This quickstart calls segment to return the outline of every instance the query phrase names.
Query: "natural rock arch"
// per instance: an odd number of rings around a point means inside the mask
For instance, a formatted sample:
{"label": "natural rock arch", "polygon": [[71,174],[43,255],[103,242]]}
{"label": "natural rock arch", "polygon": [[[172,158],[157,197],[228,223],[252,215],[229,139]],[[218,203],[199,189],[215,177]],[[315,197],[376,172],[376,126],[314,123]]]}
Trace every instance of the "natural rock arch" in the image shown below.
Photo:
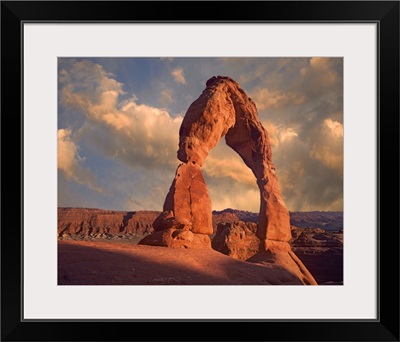
{"label": "natural rock arch", "polygon": [[284,203],[272,159],[272,154],[268,134],[266,130],[259,121],[255,103],[246,94],[234,80],[228,77],[220,76],[211,78],[206,82],[206,87],[198,99],[191,104],[185,115],[179,131],[179,148],[177,154],[178,159],[183,162],[178,166],[175,177],[166,198],[161,215],[154,221],[153,225],[156,232],[142,240],[141,243],[178,247],[195,248],[210,247],[210,241],[208,235],[212,234],[212,216],[211,202],[205,182],[200,168],[203,164],[210,150],[225,136],[226,144],[237,152],[255,176],[260,192],[260,207],[258,228],[256,234],[260,241],[260,249],[265,251],[271,247],[281,243],[287,244],[291,237],[289,212]]}

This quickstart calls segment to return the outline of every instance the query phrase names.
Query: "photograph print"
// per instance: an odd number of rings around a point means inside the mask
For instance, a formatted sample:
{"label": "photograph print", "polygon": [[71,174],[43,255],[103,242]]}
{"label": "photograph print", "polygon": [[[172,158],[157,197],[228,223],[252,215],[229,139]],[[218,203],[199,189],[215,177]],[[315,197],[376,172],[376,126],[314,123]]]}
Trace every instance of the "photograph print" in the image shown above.
{"label": "photograph print", "polygon": [[301,285],[342,286],[343,280],[343,58],[331,57],[165,57],[58,57],[58,126],[57,130],[58,164],[58,222],[57,233],[58,255],[58,285]]}

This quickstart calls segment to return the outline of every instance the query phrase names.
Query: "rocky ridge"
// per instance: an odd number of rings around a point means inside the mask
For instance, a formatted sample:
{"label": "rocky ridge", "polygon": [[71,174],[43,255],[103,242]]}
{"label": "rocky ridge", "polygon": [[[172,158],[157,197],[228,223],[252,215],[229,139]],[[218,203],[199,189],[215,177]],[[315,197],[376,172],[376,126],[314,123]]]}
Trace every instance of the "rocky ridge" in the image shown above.
{"label": "rocky ridge", "polygon": [[[134,236],[151,234],[154,230],[153,223],[161,211],[124,211],[108,210],[93,208],[76,208],[60,207],[58,210],[58,238],[73,238],[77,239],[86,238],[129,238]],[[343,212],[290,212],[290,220],[293,234],[293,226],[300,228],[322,228],[326,231],[338,232],[343,230]],[[258,223],[258,214],[246,211],[228,208],[223,211],[212,211],[212,223],[215,235],[219,223],[226,223],[238,221],[251,222]],[[302,226],[296,225],[299,220]]]}
{"label": "rocky ridge", "polygon": [[146,235],[152,233],[154,230],[152,225],[155,218],[159,213],[158,211],[140,211],[134,212],[84,208],[58,208],[58,238],[73,238],[77,239],[90,238],[129,238],[138,235]]}

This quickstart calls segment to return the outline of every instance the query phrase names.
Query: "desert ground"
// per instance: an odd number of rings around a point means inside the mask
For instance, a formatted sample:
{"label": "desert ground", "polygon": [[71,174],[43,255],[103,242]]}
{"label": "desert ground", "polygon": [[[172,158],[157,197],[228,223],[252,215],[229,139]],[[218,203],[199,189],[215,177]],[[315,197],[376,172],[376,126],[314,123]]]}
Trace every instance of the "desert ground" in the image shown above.
{"label": "desert ground", "polygon": [[59,241],[59,264],[58,281],[59,285],[197,285],[301,285],[300,281],[292,274],[274,263],[256,264],[235,259],[213,250],[205,250],[170,248],[155,246],[140,245],[117,241]]}
{"label": "desert ground", "polygon": [[[58,285],[301,285],[298,275],[273,255],[266,255],[262,261],[250,257],[256,253],[250,247],[243,249],[248,237],[252,232],[248,229],[242,232],[243,228],[256,226],[257,214],[230,209],[213,213],[213,225],[216,232],[210,237],[214,239],[219,228],[225,236],[220,247],[213,243],[216,249],[196,249],[170,248],[158,246],[138,245],[140,240],[152,232],[151,224],[159,212],[121,212],[96,209],[66,208],[59,208],[58,237]],[[343,278],[343,232],[340,222],[340,213],[324,213],[316,212],[303,215],[296,213],[295,219],[307,227],[306,217],[311,224],[306,228],[292,227],[292,235],[291,248],[314,277],[318,285],[341,285]],[[329,229],[317,228],[328,225]]]}

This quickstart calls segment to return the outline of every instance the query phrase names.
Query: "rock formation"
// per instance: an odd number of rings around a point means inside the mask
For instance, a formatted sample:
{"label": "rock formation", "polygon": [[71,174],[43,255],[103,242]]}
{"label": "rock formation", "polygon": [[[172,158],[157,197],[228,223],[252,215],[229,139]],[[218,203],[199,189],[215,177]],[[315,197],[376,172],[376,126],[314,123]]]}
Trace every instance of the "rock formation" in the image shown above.
{"label": "rock formation", "polygon": [[[173,218],[172,213],[164,212],[160,216],[160,211],[139,211],[133,212],[83,208],[58,208],[58,238],[64,240],[127,239],[133,241],[148,235],[143,241],[149,244],[165,246],[170,245],[183,248],[202,248],[207,242],[207,236],[177,229],[166,231],[160,229],[153,235],[154,227],[169,219],[170,224],[165,227],[172,228],[176,223]],[[291,232],[292,238],[289,242],[291,249],[312,274],[318,284],[341,284],[343,280],[343,212],[290,212],[291,220],[300,224],[305,227],[324,227],[324,229],[316,228],[298,228],[291,224]],[[212,217],[215,236],[212,240],[212,248],[217,251],[233,258],[245,261],[259,252],[260,240],[255,236],[258,214],[234,209],[227,209],[220,211],[212,211]]]}
{"label": "rock formation", "polygon": [[[330,231],[325,229],[317,228],[300,228],[291,226],[292,238],[290,242],[293,251],[313,275],[318,284],[325,285],[338,285],[343,284],[343,230]],[[337,213],[325,213],[331,217]],[[316,224],[316,220],[311,220],[310,224]],[[328,224],[329,229],[332,226]]]}
{"label": "rock formation", "polygon": [[132,212],[108,210],[85,208],[58,208],[58,238],[72,238],[76,239],[91,238],[116,238],[121,237],[125,238],[152,233],[154,230],[152,226],[154,220],[160,212],[158,211],[142,211]]}
{"label": "rock formation", "polygon": [[202,173],[199,166],[192,163],[183,163],[178,166],[175,177],[165,200],[162,213],[157,217],[153,223],[155,232],[151,235],[144,238],[138,244],[145,244],[181,248],[211,248],[211,241],[208,235],[213,234],[211,201],[208,192]]}
{"label": "rock formation", "polygon": [[212,241],[212,248],[224,254],[243,261],[247,260],[259,252],[260,240],[255,235],[257,228],[257,224],[252,222],[235,221],[235,222],[218,223],[216,234]]}
{"label": "rock formation", "polygon": [[290,218],[291,226],[302,228],[321,228],[327,231],[334,231],[336,232],[343,229],[343,212],[328,212],[313,211],[309,212],[290,212]]}
{"label": "rock formation", "polygon": [[211,202],[203,176],[199,166],[191,163],[187,163],[179,165],[173,182],[167,195],[163,208],[163,212],[154,225],[155,230],[161,230],[166,228],[170,228],[169,223],[173,220],[174,226],[180,229],[189,230],[197,234],[204,234],[209,235],[213,233],[212,222],[212,213]]}
{"label": "rock formation", "polygon": [[157,219],[156,230],[175,229],[189,230],[196,234],[211,234],[211,204],[200,168],[203,164],[209,152],[220,140],[224,135],[227,144],[239,154],[245,163],[252,171],[255,176],[260,192],[260,204],[259,223],[256,235],[261,241],[261,251],[267,251],[272,241],[288,242],[291,238],[289,213],[283,201],[272,161],[272,154],[267,131],[260,123],[255,103],[251,100],[235,81],[228,77],[220,76],[210,78],[206,84],[206,88],[197,100],[192,103],[185,115],[179,131],[179,148],[177,154],[178,159],[183,162],[177,169],[176,175],[166,199],[161,217]]}

